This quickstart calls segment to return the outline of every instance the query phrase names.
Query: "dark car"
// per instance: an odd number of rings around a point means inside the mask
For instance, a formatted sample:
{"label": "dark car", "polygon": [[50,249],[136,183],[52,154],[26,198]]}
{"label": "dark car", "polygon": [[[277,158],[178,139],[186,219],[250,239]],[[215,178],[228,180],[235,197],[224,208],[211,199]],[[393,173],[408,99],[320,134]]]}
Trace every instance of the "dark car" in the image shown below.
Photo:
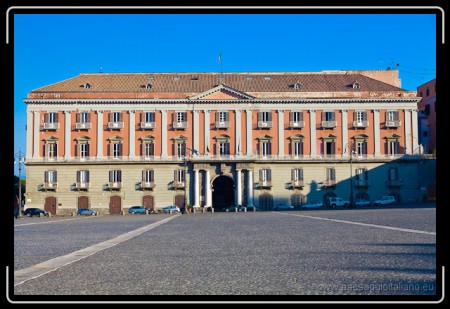
{"label": "dark car", "polygon": [[46,211],[39,208],[28,208],[24,211],[24,215],[28,217],[37,216],[41,217],[42,216],[49,216],[49,213]]}
{"label": "dark car", "polygon": [[82,209],[78,209],[77,214],[77,215],[81,215],[92,216],[97,215],[97,211],[94,210],[89,208],[80,208]]}

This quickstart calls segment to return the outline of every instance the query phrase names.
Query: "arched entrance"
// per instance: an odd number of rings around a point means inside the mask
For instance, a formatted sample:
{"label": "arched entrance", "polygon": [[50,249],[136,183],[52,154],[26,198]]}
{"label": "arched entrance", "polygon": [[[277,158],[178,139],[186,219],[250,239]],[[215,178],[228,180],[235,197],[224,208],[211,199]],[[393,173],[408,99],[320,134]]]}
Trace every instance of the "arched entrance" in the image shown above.
{"label": "arched entrance", "polygon": [[180,195],[176,195],[174,199],[174,204],[180,208],[181,211],[184,206],[184,202],[185,200],[184,195],[178,194]]}
{"label": "arched entrance", "polygon": [[222,210],[226,208],[235,204],[234,197],[234,183],[233,179],[227,176],[219,176],[213,181],[212,186],[213,190],[212,197],[213,208],[218,210]]}
{"label": "arched entrance", "polygon": [[154,197],[150,195],[146,195],[144,196],[143,197],[143,206],[151,210],[154,210]]}
{"label": "arched entrance", "polygon": [[109,210],[110,214],[120,214],[121,208],[121,197],[119,196],[111,196],[110,199]]}
{"label": "arched entrance", "polygon": [[89,198],[86,196],[79,196],[78,199],[78,209],[90,208],[89,207]]}
{"label": "arched entrance", "polygon": [[259,208],[265,210],[272,210],[273,208],[273,198],[272,194],[268,193],[264,193],[259,196]]}
{"label": "arched entrance", "polygon": [[44,210],[48,212],[52,215],[56,215],[56,197],[50,196],[49,196],[45,198]]}

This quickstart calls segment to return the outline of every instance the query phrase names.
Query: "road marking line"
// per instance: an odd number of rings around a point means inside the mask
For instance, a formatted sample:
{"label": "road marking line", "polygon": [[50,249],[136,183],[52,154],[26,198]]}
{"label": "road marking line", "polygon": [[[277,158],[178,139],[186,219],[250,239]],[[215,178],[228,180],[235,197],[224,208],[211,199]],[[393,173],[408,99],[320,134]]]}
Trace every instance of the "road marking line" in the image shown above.
{"label": "road marking line", "polygon": [[69,254],[51,259],[27,268],[15,271],[14,274],[14,286],[17,286],[29,280],[34,279],[67,265],[85,258],[98,252],[111,247],[128,240],[150,230],[170,221],[179,216],[180,215],[174,215],[164,219],[137,229],[118,236],[116,237],[80,250],[73,252]]}
{"label": "road marking line", "polygon": [[41,222],[29,223],[19,224],[15,224],[14,227],[25,226],[30,225],[41,224],[45,224],[59,222],[69,221],[74,220],[78,220],[82,219],[93,218],[97,216],[88,216],[90,217],[78,218],[64,219],[51,221]]}
{"label": "road marking line", "polygon": [[431,232],[418,230],[402,228],[388,226],[371,224],[358,222],[327,218],[310,216],[306,215],[290,214],[289,213],[277,212],[278,213],[288,215],[301,217],[320,220],[330,221],[349,224],[365,226],[374,227],[384,229],[393,230],[412,233],[423,234],[436,235],[436,233],[435,232]]}

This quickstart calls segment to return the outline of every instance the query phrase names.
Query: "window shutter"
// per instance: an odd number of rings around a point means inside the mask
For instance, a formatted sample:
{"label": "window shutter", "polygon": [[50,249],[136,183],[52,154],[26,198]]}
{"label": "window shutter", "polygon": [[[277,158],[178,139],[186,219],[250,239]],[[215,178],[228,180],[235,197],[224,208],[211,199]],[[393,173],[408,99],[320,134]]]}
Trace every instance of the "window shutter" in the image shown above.
{"label": "window shutter", "polygon": [[363,154],[367,154],[368,153],[367,150],[367,143],[365,140],[363,143]]}
{"label": "window shutter", "polygon": [[267,170],[267,181],[271,181],[271,169],[267,169],[266,172]]}
{"label": "window shutter", "polygon": [[303,180],[303,169],[301,168],[300,167],[298,175],[299,179],[297,180]]}
{"label": "window shutter", "polygon": [[216,118],[215,116],[216,121],[220,121],[220,113],[218,110],[216,113]]}
{"label": "window shutter", "polygon": [[122,182],[121,171],[122,170],[118,170],[117,173],[117,177],[118,175],[117,180],[118,182]]}
{"label": "window shutter", "polygon": [[58,123],[58,114],[56,111],[54,114],[54,122],[57,123]]}
{"label": "window shutter", "polygon": [[53,182],[57,182],[57,171],[53,171]]}
{"label": "window shutter", "polygon": [[291,171],[291,179],[292,181],[297,180],[296,177],[296,171],[297,170],[293,169]]}
{"label": "window shutter", "polygon": [[48,175],[48,171],[45,171],[44,174],[44,182],[49,182],[48,179],[49,179]]}
{"label": "window shutter", "polygon": [[80,178],[81,179],[80,173],[81,175],[81,171],[77,171],[76,174],[76,182],[81,182]]}
{"label": "window shutter", "polygon": [[259,180],[262,181],[263,181],[263,170],[259,170]]}
{"label": "window shutter", "polygon": [[90,179],[89,175],[90,177],[89,173],[90,175],[89,171],[84,171],[85,175],[85,180],[86,182],[90,182],[90,180],[89,177]]}
{"label": "window shutter", "polygon": [[122,156],[122,143],[118,143],[118,155],[121,156]]}
{"label": "window shutter", "polygon": [[334,110],[331,114],[332,119],[331,120],[331,121],[335,121],[335,113]]}

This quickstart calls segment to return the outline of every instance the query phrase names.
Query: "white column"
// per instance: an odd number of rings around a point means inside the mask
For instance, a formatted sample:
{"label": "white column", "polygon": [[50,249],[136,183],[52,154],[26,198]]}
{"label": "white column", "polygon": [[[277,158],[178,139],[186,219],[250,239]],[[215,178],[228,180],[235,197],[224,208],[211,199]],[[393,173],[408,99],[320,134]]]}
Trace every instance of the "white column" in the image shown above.
{"label": "white column", "polygon": [[65,119],[64,138],[64,146],[65,144],[64,151],[64,158],[67,159],[71,158],[71,151],[70,153],[71,147],[71,111],[65,111]]}
{"label": "white column", "polygon": [[33,142],[33,138],[34,126],[32,125],[33,123],[33,112],[27,110],[27,115],[26,134],[26,158],[31,158],[33,153],[33,147],[32,149]]}
{"label": "white column", "polygon": [[311,157],[316,156],[316,111],[314,110],[310,110],[310,139],[311,147],[310,146]]}
{"label": "white column", "polygon": [[34,116],[33,135],[34,140],[33,143],[33,157],[40,157],[39,146],[40,125],[40,112],[38,111],[34,111]]}
{"label": "white column", "polygon": [[374,127],[374,153],[375,157],[380,156],[380,148],[381,144],[380,135],[380,110],[376,110],[373,110],[374,114],[374,121],[373,119]]}
{"label": "white column", "polygon": [[247,207],[252,207],[254,206],[253,195],[253,170],[247,170],[247,177],[248,181],[247,192],[247,199],[248,197]]}
{"label": "white column", "polygon": [[129,156],[130,158],[134,158],[135,156],[135,127],[136,129],[135,120],[135,112],[134,110],[130,110],[129,113],[130,117],[129,118]]}
{"label": "white column", "polygon": [[345,157],[347,157],[350,152],[350,149],[348,149],[344,154],[344,150],[345,150],[348,143],[349,143],[348,136],[348,111],[346,110],[342,110],[342,151],[343,149],[342,155]]}
{"label": "white column", "polygon": [[[236,137],[236,141],[235,154],[239,156],[242,151],[241,134],[241,112],[240,110],[236,110],[235,128],[236,132],[235,133]],[[239,146],[239,151],[238,149]]]}
{"label": "white column", "polygon": [[199,146],[199,141],[200,137],[199,130],[200,125],[199,122],[199,110],[194,110],[193,113],[193,125],[192,123],[193,129],[193,149],[199,151],[200,151]]}
{"label": "white column", "polygon": [[278,110],[278,155],[284,155],[284,110]]}
{"label": "white column", "polygon": [[412,154],[411,141],[411,111],[409,110],[404,110],[404,118],[405,138],[405,142],[406,154]]}
{"label": "white column", "polygon": [[167,121],[167,112],[166,110],[162,110],[161,112],[162,116],[161,125],[161,157],[167,157],[167,134],[168,130]]}
{"label": "white column", "polygon": [[199,207],[200,205],[199,196],[199,171],[200,170],[196,169],[194,171],[194,206],[192,207]]}
{"label": "white column", "polygon": [[206,185],[205,183],[206,193],[206,200],[205,207],[212,207],[212,193],[210,179],[210,173],[209,169],[206,169],[206,175],[205,179]]}
{"label": "white column", "polygon": [[208,148],[211,154],[212,152],[212,150],[210,146],[210,110],[205,110],[204,113],[204,148],[205,146],[204,152],[205,154],[209,154],[207,150]]}
{"label": "white column", "polygon": [[103,111],[99,111],[101,110],[97,111],[97,158],[103,158]]}
{"label": "white column", "polygon": [[419,110],[415,109],[413,110],[412,111],[412,148],[415,153],[418,153],[419,151],[418,146],[419,148],[418,139],[419,135],[418,134],[418,111]]}
{"label": "white column", "polygon": [[241,176],[241,171],[242,170],[238,169],[236,171],[236,188],[235,193],[236,195],[235,200],[237,205],[242,205],[242,193]]}
{"label": "white column", "polygon": [[252,155],[252,148],[253,144],[252,135],[252,110],[246,110],[246,135],[247,155]]}

